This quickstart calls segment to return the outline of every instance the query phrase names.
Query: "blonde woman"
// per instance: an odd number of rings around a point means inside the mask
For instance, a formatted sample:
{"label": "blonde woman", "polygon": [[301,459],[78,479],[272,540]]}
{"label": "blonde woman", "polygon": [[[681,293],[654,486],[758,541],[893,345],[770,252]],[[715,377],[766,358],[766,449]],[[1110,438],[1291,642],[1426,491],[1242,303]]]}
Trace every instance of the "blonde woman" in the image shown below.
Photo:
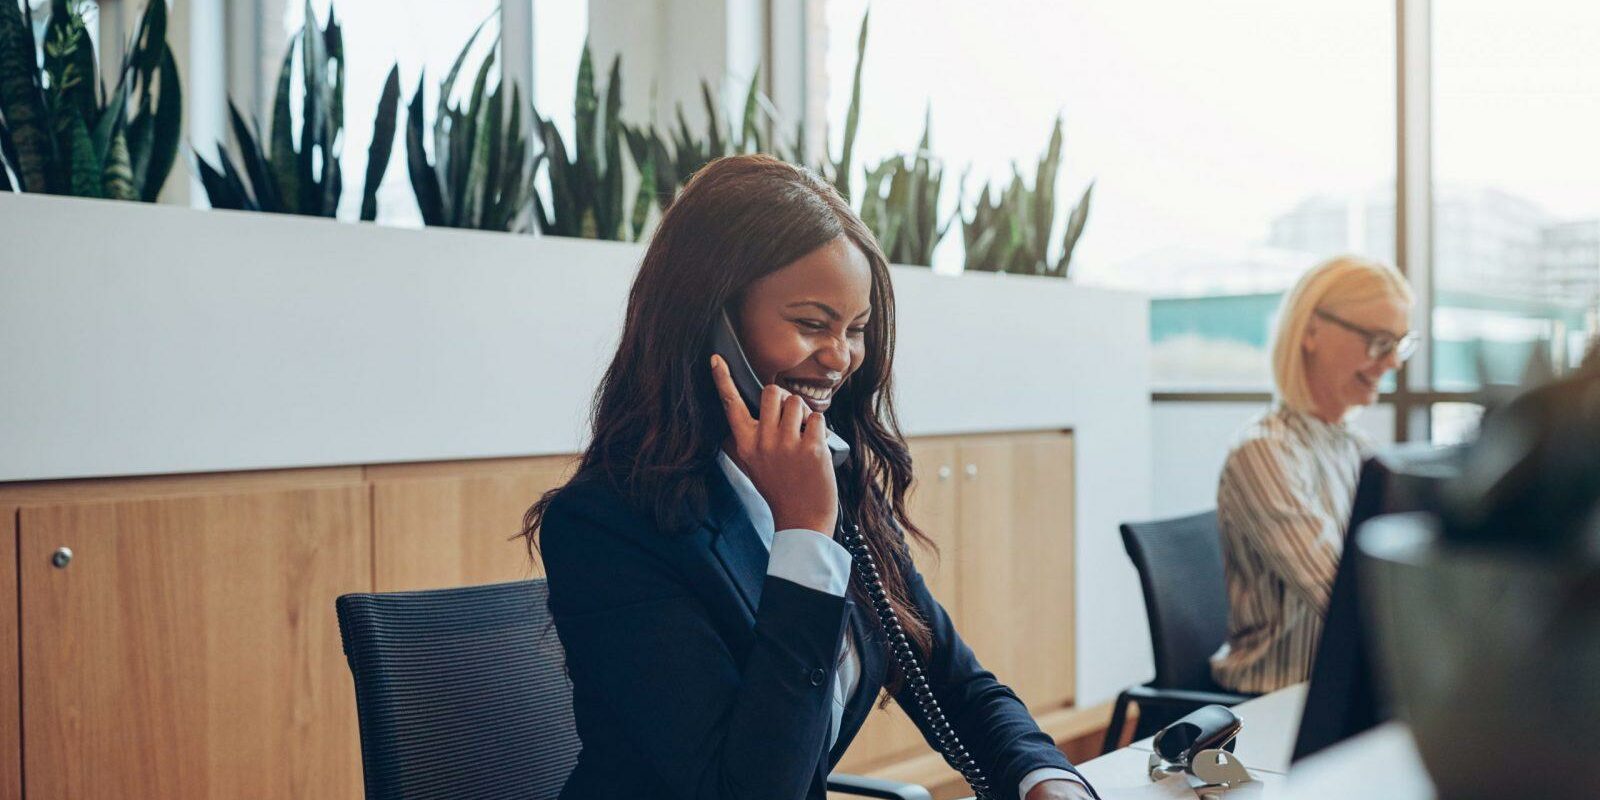
{"label": "blonde woman", "polygon": [[1381,379],[1410,356],[1418,340],[1407,324],[1414,297],[1401,274],[1385,264],[1344,256],[1314,267],[1285,296],[1279,314],[1272,355],[1276,397],[1273,406],[1246,426],[1225,462],[1218,488],[1218,509],[1230,606],[1228,639],[1211,658],[1213,676],[1221,686],[1240,692],[1268,692],[1308,678],[1340,555],[1360,464],[1371,446],[1346,420],[1351,410],[1376,402]]}

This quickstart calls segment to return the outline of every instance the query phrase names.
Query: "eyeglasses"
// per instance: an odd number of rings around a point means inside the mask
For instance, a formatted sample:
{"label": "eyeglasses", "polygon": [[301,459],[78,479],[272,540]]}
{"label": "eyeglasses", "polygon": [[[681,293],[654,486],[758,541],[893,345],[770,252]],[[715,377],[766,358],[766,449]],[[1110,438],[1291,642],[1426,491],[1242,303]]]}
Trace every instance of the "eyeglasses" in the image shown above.
{"label": "eyeglasses", "polygon": [[1398,337],[1388,332],[1368,329],[1354,324],[1328,312],[1319,309],[1314,312],[1319,317],[1346,329],[1366,339],[1368,357],[1374,360],[1379,360],[1394,352],[1400,361],[1404,362],[1414,353],[1419,342],[1418,334],[1413,331],[1408,331]]}

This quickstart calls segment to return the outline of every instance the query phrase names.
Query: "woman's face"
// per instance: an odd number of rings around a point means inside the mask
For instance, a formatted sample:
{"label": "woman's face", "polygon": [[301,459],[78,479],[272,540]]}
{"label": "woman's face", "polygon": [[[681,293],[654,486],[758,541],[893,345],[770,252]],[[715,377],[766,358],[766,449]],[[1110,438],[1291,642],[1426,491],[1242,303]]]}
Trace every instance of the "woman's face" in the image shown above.
{"label": "woman's face", "polygon": [[865,255],[847,238],[842,236],[753,283],[746,291],[738,313],[740,341],[753,368],[763,384],[773,383],[800,396],[816,412],[827,410],[838,387],[860,366],[865,356],[864,331],[871,312],[872,271]]}
{"label": "woman's face", "polygon": [[1400,365],[1400,356],[1393,349],[1378,359],[1368,356],[1368,337],[1350,328],[1357,327],[1373,332],[1384,332],[1397,339],[1408,331],[1409,306],[1402,299],[1390,297],[1343,306],[1331,312],[1339,321],[1313,315],[1302,345],[1306,361],[1307,377],[1319,416],[1330,421],[1338,421],[1351,408],[1376,402],[1379,392],[1378,385],[1384,375]]}

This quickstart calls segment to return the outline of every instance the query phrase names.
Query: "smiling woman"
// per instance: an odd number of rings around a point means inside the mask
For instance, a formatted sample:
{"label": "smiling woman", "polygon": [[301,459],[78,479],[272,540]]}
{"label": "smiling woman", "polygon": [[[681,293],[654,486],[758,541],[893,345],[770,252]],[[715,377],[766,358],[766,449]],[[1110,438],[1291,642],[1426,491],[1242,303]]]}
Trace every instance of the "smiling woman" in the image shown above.
{"label": "smiling woman", "polygon": [[737,305],[736,322],[752,366],[763,383],[773,383],[801,397],[815,412],[827,411],[836,390],[865,358],[865,332],[870,313],[871,270],[866,255],[844,235],[752,285]]}
{"label": "smiling woman", "polygon": [[1389,265],[1343,256],[1324,263],[1304,274],[1283,300],[1273,347],[1273,371],[1278,393],[1274,406],[1247,425],[1225,462],[1217,496],[1230,603],[1229,638],[1212,658],[1212,673],[1221,686],[1237,691],[1268,692],[1307,678],[1340,555],[1361,462],[1372,444],[1345,421],[1351,409],[1375,403],[1383,376],[1400,365],[1414,348],[1416,337],[1407,327],[1413,296],[1403,277]]}
{"label": "smiling woman", "polygon": [[[873,236],[835,190],[812,172],[762,155],[715,160],[695,175],[663,216],[631,289],[620,343],[596,396],[591,442],[572,480],[540,498],[524,519],[530,551],[536,535],[548,579],[550,609],[566,653],[583,750],[562,797],[597,799],[648,796],[821,798],[828,776],[882,694],[886,692],[981,794],[991,784],[1030,800],[1088,797],[1088,789],[1013,692],[980,664],[918,572],[906,540],[929,541],[906,516],[912,458],[898,427],[892,398],[894,297],[887,263]],[[741,350],[762,386],[756,399],[735,388],[736,350]],[[722,319],[733,319],[741,347],[712,346]],[[826,440],[829,430],[849,447],[838,467]]]}

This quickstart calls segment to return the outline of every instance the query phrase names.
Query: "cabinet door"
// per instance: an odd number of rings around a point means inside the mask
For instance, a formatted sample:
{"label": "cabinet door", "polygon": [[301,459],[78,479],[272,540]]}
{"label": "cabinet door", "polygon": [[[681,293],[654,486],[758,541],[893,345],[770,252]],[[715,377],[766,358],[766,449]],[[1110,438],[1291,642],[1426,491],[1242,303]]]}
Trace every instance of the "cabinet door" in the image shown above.
{"label": "cabinet door", "polygon": [[[20,514],[21,622],[26,794],[36,798],[358,798],[362,792],[359,738],[352,682],[341,647],[333,600],[342,593],[371,590],[370,518],[365,486],[347,486],[27,507]],[[73,553],[64,567],[51,562],[60,547]]]}
{"label": "cabinet door", "polygon": [[[913,544],[913,558],[934,596],[954,615],[957,608],[955,570],[956,555],[957,483],[955,479],[956,444],[950,439],[923,439],[909,441],[916,480],[907,500],[909,517],[939,548],[938,556]],[[892,702],[885,710],[874,708],[841,761],[839,769],[846,772],[865,772],[881,764],[928,751],[921,735],[897,705]]]}
{"label": "cabinet door", "polygon": [[530,559],[522,539],[513,537],[520,531],[524,513],[544,492],[560,484],[574,462],[566,456],[470,464],[402,465],[369,469],[373,485],[375,582],[378,591],[415,590],[514,581],[542,575],[542,570]]}
{"label": "cabinet door", "polygon": [[961,492],[958,543],[962,634],[986,666],[1017,692],[1035,714],[1069,705],[1074,694],[1073,513],[1073,475],[1071,437],[1063,433],[984,436],[962,440],[959,451]]}

